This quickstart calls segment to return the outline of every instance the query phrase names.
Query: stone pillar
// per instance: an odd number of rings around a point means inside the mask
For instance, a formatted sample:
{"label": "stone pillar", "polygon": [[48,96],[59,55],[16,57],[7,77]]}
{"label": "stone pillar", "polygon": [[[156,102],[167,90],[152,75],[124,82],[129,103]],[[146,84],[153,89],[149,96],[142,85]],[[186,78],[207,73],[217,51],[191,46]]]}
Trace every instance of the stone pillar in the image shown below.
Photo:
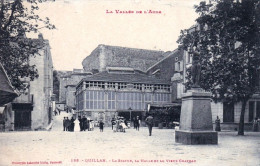
{"label": "stone pillar", "polygon": [[211,93],[202,91],[202,89],[193,89],[182,95],[182,104],[180,122],[180,126],[179,130],[176,130],[175,135],[175,140],[177,143],[190,144],[218,144],[218,137],[217,132],[213,131],[212,117],[211,108]]}
{"label": "stone pillar", "polygon": [[83,94],[83,111],[85,111],[86,107],[86,82],[83,82],[83,88],[82,86]]}

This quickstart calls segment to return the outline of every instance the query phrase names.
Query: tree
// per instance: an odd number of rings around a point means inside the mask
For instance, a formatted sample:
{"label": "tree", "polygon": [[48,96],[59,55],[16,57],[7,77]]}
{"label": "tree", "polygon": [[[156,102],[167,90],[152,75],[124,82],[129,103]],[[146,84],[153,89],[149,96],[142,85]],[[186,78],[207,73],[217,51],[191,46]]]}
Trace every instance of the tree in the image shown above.
{"label": "tree", "polygon": [[[239,126],[238,135],[244,135],[244,122],[245,108],[248,101],[256,91],[259,86],[259,76],[258,78],[260,63],[260,0],[212,0],[209,4],[202,2],[197,6],[195,6],[196,11],[200,16],[196,19],[197,25],[192,29],[187,29],[182,31],[178,41],[181,47],[190,53],[195,50],[199,52],[202,71],[201,72],[201,87],[212,92],[214,101],[219,102],[237,103],[241,101],[242,105]],[[185,86],[190,87],[190,75],[188,72],[188,82]]]}
{"label": "tree", "polygon": [[38,33],[40,29],[44,28],[53,29],[56,27],[50,23],[49,18],[41,19],[34,11],[39,10],[38,3],[42,3],[42,0],[1,0],[0,5],[0,59],[9,77],[11,82],[15,89],[20,90],[24,89],[25,87],[23,84],[22,78],[27,77],[33,80],[38,77],[38,72],[35,65],[29,65],[29,58],[32,56],[38,56],[38,52],[44,45],[44,40],[33,40],[26,37],[26,33],[30,33],[33,32]]}

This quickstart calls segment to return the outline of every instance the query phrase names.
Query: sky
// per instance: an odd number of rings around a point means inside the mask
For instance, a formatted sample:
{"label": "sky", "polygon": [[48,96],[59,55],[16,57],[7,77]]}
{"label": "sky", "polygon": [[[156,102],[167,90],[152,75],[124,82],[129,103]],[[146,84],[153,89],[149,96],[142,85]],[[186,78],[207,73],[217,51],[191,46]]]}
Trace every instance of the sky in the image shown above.
{"label": "sky", "polygon": [[[73,70],[73,68],[82,68],[82,60],[86,57],[100,44],[125,47],[147,49],[153,50],[172,51],[178,47],[177,40],[181,30],[186,29],[192,26],[198,16],[195,12],[194,5],[199,3],[201,0],[57,0],[54,2],[48,1],[39,5],[40,8],[38,14],[42,17],[49,17],[51,21],[58,29],[52,30],[41,30],[44,38],[49,40],[54,67],[57,70]],[[131,11],[134,13],[116,13],[116,10],[125,11]],[[29,37],[37,38],[37,34],[30,34]],[[149,13],[149,10],[156,11],[162,13]],[[137,13],[137,11],[142,11],[142,13]],[[112,11],[114,13],[108,13]]]}

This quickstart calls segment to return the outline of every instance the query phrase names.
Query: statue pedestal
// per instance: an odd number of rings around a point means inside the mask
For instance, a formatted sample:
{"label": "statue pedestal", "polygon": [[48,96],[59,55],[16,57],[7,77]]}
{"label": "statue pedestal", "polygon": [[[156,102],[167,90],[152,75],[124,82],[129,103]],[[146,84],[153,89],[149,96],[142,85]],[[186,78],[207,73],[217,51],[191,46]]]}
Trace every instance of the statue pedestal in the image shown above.
{"label": "statue pedestal", "polygon": [[177,143],[190,144],[218,144],[218,136],[217,132],[213,131],[212,117],[211,108],[211,93],[207,92],[205,92],[201,89],[200,88],[196,88],[189,91],[183,95],[182,100],[182,104],[180,122],[180,126],[179,130],[175,131],[175,140]]}

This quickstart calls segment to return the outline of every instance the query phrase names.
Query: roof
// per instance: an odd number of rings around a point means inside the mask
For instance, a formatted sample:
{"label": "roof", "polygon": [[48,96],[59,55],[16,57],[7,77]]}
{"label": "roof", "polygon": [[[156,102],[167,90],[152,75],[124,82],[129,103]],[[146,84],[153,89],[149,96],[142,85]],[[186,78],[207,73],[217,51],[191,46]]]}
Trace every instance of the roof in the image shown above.
{"label": "roof", "polygon": [[165,52],[167,53],[165,57],[160,60],[148,68],[146,71],[147,72],[155,67],[159,64],[168,59],[169,57],[174,56],[178,56],[179,54],[183,55],[183,51],[185,50],[181,49],[181,50],[177,48],[178,49],[173,50],[175,51],[169,52]]}
{"label": "roof", "polygon": [[8,77],[6,72],[1,63],[0,61],[0,105],[3,105],[7,103],[12,101],[14,98],[18,96],[18,95],[14,90]]}
{"label": "roof", "polygon": [[168,85],[171,83],[168,81],[164,80],[155,78],[147,75],[140,72],[136,71],[132,74],[126,73],[127,74],[117,73],[110,73],[106,71],[104,71],[85,78],[79,83],[79,84],[83,81],[92,81],[109,82],[120,82],[133,83],[137,83],[154,84],[163,84]]}

